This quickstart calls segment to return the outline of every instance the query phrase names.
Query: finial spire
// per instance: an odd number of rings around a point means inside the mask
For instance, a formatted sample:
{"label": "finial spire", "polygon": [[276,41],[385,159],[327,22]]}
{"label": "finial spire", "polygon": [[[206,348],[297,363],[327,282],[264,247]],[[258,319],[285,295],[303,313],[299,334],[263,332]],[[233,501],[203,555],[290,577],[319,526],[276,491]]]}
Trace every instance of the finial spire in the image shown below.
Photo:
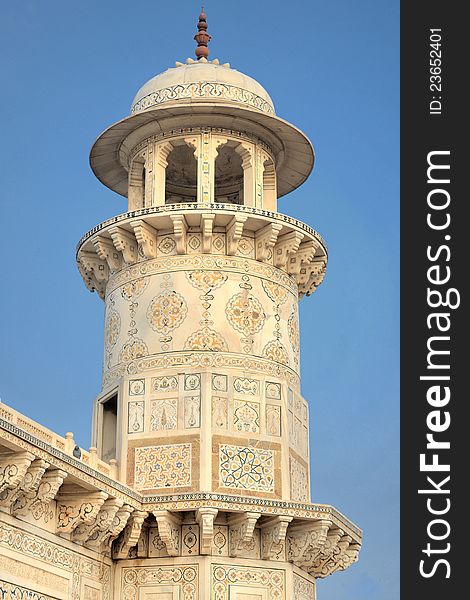
{"label": "finial spire", "polygon": [[194,37],[194,39],[198,45],[195,51],[196,56],[198,60],[203,58],[207,59],[209,53],[208,44],[212,37],[207,33],[207,26],[206,15],[204,11],[204,7],[202,7],[197,26],[198,32]]}

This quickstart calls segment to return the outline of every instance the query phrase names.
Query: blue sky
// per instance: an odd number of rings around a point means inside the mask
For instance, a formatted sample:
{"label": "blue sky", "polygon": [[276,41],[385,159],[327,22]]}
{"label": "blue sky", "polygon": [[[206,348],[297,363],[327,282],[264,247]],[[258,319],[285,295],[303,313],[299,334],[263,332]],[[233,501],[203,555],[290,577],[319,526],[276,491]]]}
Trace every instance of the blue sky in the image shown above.
{"label": "blue sky", "polygon": [[[313,140],[318,160],[308,183],[280,201],[280,210],[310,224],[325,237],[330,254],[327,276],[319,291],[301,302],[302,390],[310,404],[313,501],[333,504],[364,529],[364,545],[358,565],[318,583],[319,600],[391,600],[398,597],[398,414],[399,110],[399,6],[396,0],[260,1],[253,3],[205,2],[212,42],[210,54],[259,80],[273,97],[278,115],[294,123]],[[85,289],[74,262],[75,243],[95,224],[125,210],[125,202],[95,180],[87,163],[90,144],[104,128],[126,115],[135,92],[148,78],[193,54],[195,26],[200,7],[198,3],[110,0],[73,2],[52,0],[3,3],[0,24],[1,116],[1,145],[3,226],[0,241],[3,260],[3,282],[0,304],[3,319],[0,370],[0,399],[61,434],[71,429],[80,445],[89,447],[92,399],[99,392],[102,355],[103,303]]]}

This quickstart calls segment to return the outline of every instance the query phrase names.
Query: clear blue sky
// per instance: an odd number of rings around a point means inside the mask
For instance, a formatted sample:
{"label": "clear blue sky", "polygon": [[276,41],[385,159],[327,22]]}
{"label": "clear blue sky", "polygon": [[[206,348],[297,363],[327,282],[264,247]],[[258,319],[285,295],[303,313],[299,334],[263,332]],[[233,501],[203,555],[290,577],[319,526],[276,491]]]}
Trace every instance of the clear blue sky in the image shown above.
{"label": "clear blue sky", "polygon": [[[260,1],[244,3],[205,1],[212,41],[211,55],[258,79],[274,99],[278,115],[294,123],[309,135],[316,149],[317,162],[309,182],[280,202],[280,210],[313,226],[325,237],[331,254],[326,278],[316,295],[301,302],[302,389],[311,406],[312,489],[314,502],[332,503],[364,529],[364,545],[358,565],[318,583],[319,600],[395,600],[398,596],[398,424],[399,98],[399,0]],[[3,401],[63,435],[71,429],[81,446],[89,447],[92,398],[99,392],[103,337],[103,303],[85,289],[74,262],[75,245],[83,233],[102,220],[125,210],[125,202],[95,180],[87,163],[90,144],[104,128],[128,114],[130,103],[137,89],[152,76],[193,54],[195,26],[200,4],[188,1],[171,2],[114,0],[46,1],[3,2],[0,13],[1,127],[2,260],[0,395]]]}

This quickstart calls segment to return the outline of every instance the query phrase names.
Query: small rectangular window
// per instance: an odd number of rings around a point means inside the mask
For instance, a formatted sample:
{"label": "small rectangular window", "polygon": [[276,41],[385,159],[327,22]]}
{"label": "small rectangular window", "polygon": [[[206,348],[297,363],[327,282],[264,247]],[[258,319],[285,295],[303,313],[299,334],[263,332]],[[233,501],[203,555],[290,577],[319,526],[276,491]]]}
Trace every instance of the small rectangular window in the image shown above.
{"label": "small rectangular window", "polygon": [[102,431],[101,454],[101,459],[106,462],[116,458],[117,418],[118,395],[117,393],[112,396],[102,403]]}

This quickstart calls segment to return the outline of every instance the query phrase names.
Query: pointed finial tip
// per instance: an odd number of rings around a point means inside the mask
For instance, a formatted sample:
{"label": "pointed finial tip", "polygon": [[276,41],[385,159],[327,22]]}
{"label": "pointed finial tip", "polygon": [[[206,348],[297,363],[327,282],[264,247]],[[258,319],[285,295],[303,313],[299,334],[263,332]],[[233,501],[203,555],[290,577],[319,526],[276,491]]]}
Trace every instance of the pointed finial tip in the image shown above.
{"label": "pointed finial tip", "polygon": [[194,38],[198,45],[195,51],[196,56],[198,60],[203,58],[207,59],[209,53],[208,44],[212,37],[207,33],[207,26],[206,15],[204,11],[204,6],[202,6],[200,15],[199,16],[199,20],[197,25],[198,31]]}

